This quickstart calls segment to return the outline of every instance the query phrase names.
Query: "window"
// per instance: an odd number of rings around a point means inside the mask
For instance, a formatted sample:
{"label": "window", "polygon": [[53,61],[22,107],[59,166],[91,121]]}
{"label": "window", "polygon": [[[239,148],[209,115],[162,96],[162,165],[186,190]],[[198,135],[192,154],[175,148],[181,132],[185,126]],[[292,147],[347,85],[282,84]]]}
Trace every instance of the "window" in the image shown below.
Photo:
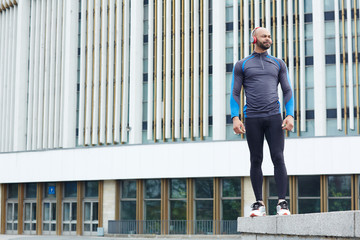
{"label": "window", "polygon": [[298,190],[297,188],[298,194],[297,192],[298,200],[298,212],[299,214],[320,212],[320,176],[299,176],[297,178]]}
{"label": "window", "polygon": [[83,228],[84,234],[92,234],[97,233],[98,221],[98,182],[96,181],[88,181],[90,182],[85,182],[84,191],[85,194],[83,204],[84,216],[83,214],[84,219],[83,224]]}
{"label": "window", "polygon": [[76,235],[77,213],[77,183],[75,182],[65,182],[64,185],[64,196],[63,200],[62,229],[64,235]]}
{"label": "window", "polygon": [[29,184],[25,184],[25,189],[24,210],[24,233],[29,234],[36,234],[36,206],[37,184],[35,183],[27,183]]}
{"label": "window", "polygon": [[8,184],[7,187],[7,191],[6,212],[6,233],[8,233],[17,234],[18,224],[18,184]]}
{"label": "window", "polygon": [[[276,215],[277,211],[276,212],[276,208],[278,201],[278,193],[274,177],[268,177],[267,180],[267,194],[268,192],[267,201],[267,210],[269,215]],[[290,209],[289,193],[289,189],[288,187],[285,199],[287,200]]]}
{"label": "window", "polygon": [[213,226],[212,222],[213,218],[213,178],[204,178],[202,179],[195,179],[195,220],[196,218],[195,233],[198,234],[212,234],[213,230]]}
{"label": "window", "polygon": [[170,205],[170,216],[169,233],[172,234],[185,234],[186,232],[186,198],[187,196],[186,179],[171,179],[169,183],[170,187],[170,199],[169,197]]}
{"label": "window", "polygon": [[342,211],[351,210],[351,176],[349,175],[339,175],[337,176],[328,176],[328,211]]}
{"label": "window", "polygon": [[161,230],[161,221],[160,223],[161,217],[161,180],[157,179],[150,179],[152,180],[147,180],[145,181],[144,208],[145,214],[144,219],[146,220],[144,228],[144,233],[149,234],[160,234]]}
{"label": "window", "polygon": [[127,181],[122,181],[121,184],[121,188],[120,217],[121,220],[136,220],[136,190],[137,192],[136,184],[136,180],[129,180]]}
{"label": "window", "polygon": [[56,234],[56,193],[55,188],[56,190],[56,184],[54,183],[45,183],[44,185],[44,189],[43,210],[43,234]]}
{"label": "window", "polygon": [[222,220],[237,220],[237,217],[241,216],[241,178],[223,178],[222,181]]}

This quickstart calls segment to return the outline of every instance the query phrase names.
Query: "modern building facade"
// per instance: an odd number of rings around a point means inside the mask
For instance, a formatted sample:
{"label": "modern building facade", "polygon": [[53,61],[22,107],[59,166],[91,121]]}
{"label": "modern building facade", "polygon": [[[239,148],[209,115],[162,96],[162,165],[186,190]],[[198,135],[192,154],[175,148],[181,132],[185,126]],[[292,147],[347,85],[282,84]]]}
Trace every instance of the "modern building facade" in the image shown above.
{"label": "modern building facade", "polygon": [[[359,121],[359,1],[355,0],[225,0],[0,0],[0,232],[8,234],[36,234],[87,235],[96,234],[98,227],[103,227],[107,234],[113,219],[122,233],[193,234],[226,233],[238,216],[246,216],[254,199],[249,176],[249,155],[245,136],[233,135],[229,104],[233,64],[251,53],[250,34],[253,27],[262,26],[271,31],[273,42],[270,54],[284,60],[288,67],[295,98],[295,130],[286,133],[285,156],[289,178],[288,198],[292,213],[320,212],[359,209],[360,140]],[[269,214],[275,214],[276,192],[270,156],[265,143],[264,152],[264,194]],[[278,98],[282,102],[281,89]],[[242,98],[242,107],[247,99]]]}

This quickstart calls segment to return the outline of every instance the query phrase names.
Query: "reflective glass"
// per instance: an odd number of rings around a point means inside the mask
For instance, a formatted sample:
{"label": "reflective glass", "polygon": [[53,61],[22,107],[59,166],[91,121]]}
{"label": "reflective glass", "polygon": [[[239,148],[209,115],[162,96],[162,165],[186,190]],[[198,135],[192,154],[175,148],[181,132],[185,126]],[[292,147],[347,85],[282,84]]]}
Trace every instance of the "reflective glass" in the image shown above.
{"label": "reflective glass", "polygon": [[14,225],[14,230],[18,230],[17,229],[18,224],[17,223],[14,223],[13,227]]}
{"label": "reflective glass", "polygon": [[98,220],[98,203],[96,202],[93,203],[92,216],[92,220],[94,221]]}
{"label": "reflective glass", "polygon": [[198,198],[213,198],[213,179],[211,178],[205,178],[203,179],[195,179],[195,197]]}
{"label": "reflective glass", "polygon": [[237,220],[237,218],[241,216],[241,200],[239,199],[237,200],[223,200],[222,203],[222,211],[223,215],[222,220]]}
{"label": "reflective glass", "polygon": [[77,183],[75,182],[65,182],[64,185],[64,197],[66,198],[70,198],[77,197]]}
{"label": "reflective glass", "polygon": [[335,38],[326,38],[325,41],[325,54],[328,55],[334,55],[335,53],[335,48],[336,50],[335,43]]}
{"label": "reflective glass", "polygon": [[12,230],[12,223],[7,223],[7,230]]}
{"label": "reflective glass", "polygon": [[63,224],[63,231],[69,231],[69,224]]}
{"label": "reflective glass", "polygon": [[334,5],[334,0],[327,0],[325,1],[324,2],[324,11],[334,11],[335,6]]}
{"label": "reflective glass", "polygon": [[299,199],[298,202],[298,212],[299,214],[310,213],[315,213],[320,212],[320,199]]}
{"label": "reflective glass", "polygon": [[313,40],[306,40],[305,43],[305,56],[313,56]]}
{"label": "reflective glass", "polygon": [[70,219],[70,203],[64,203],[63,206],[63,220],[65,221],[69,221]]}
{"label": "reflective glass", "polygon": [[145,198],[148,199],[160,199],[161,197],[161,180],[157,179],[152,179],[150,180],[146,180],[145,183]]}
{"label": "reflective glass", "polygon": [[298,179],[298,196],[301,197],[320,197],[320,176],[299,176]]}
{"label": "reflective glass", "polygon": [[36,203],[32,203],[32,219],[30,220],[36,220]]}
{"label": "reflective glass", "polygon": [[90,202],[86,202],[84,205],[84,220],[86,221],[90,221],[91,213],[91,204]]}
{"label": "reflective glass", "polygon": [[[304,25],[305,31],[305,40],[309,39],[313,39],[313,25],[312,23],[308,23]],[[294,35],[295,37],[295,34]],[[296,48],[295,49],[296,51]]]}
{"label": "reflective glass", "polygon": [[31,224],[32,228],[31,230],[35,231],[36,229],[36,223],[33,223]]}
{"label": "reflective glass", "polygon": [[122,181],[122,198],[136,198],[136,180],[130,180],[128,181]]}
{"label": "reflective glass", "polygon": [[95,232],[97,231],[98,224],[92,224],[92,231]]}
{"label": "reflective glass", "polygon": [[49,231],[50,227],[49,229],[49,224],[48,223],[44,223],[43,226],[43,230],[45,231]]}
{"label": "reflective glass", "polygon": [[51,231],[56,231],[56,224],[51,224]]}
{"label": "reflective glass", "polygon": [[29,221],[30,219],[30,211],[31,211],[30,207],[30,203],[25,203],[25,216],[24,217],[25,221]]}
{"label": "reflective glass", "polygon": [[29,223],[25,223],[24,226],[24,230],[29,231],[30,229],[30,224]]}
{"label": "reflective glass", "polygon": [[186,220],[186,201],[184,200],[178,200],[174,201],[170,201],[170,220]]}
{"label": "reflective glass", "polygon": [[72,203],[71,207],[72,205],[71,212],[71,220],[74,221],[77,219],[77,203]]}
{"label": "reflective glass", "polygon": [[241,195],[241,179],[239,178],[226,178],[222,179],[222,196],[225,197],[240,197]]}
{"label": "reflective glass", "polygon": [[84,231],[90,231],[90,224],[84,224]]}
{"label": "reflective glass", "polygon": [[226,48],[226,63],[233,63],[233,49],[231,46],[230,48]]}
{"label": "reflective glass", "polygon": [[18,220],[18,203],[15,203],[14,206],[14,219],[15,221]]}
{"label": "reflective glass", "polygon": [[43,212],[44,216],[43,214],[43,219],[44,221],[48,221],[50,218],[50,203],[44,203],[44,207]]}
{"label": "reflective glass", "polygon": [[136,201],[122,201],[121,204],[121,220],[136,220]]}
{"label": "reflective glass", "polygon": [[76,224],[71,224],[71,231],[76,231]]}
{"label": "reflective glass", "polygon": [[346,197],[351,197],[351,176],[329,176],[328,179],[328,196],[331,197],[343,197],[348,196]]}
{"label": "reflective glass", "polygon": [[37,186],[37,184],[35,183],[28,183],[30,184],[25,184],[25,198],[36,198]]}
{"label": "reflective glass", "polygon": [[18,198],[18,184],[8,184],[8,198]]}
{"label": "reflective glass", "polygon": [[98,197],[98,181],[88,181],[90,182],[85,182],[85,197]]}
{"label": "reflective glass", "polygon": [[233,32],[226,32],[226,48],[231,47],[232,49],[233,45]]}
{"label": "reflective glass", "polygon": [[196,220],[213,220],[213,201],[211,200],[197,200],[196,203]]}
{"label": "reflective glass", "polygon": [[233,20],[233,7],[226,7],[226,22],[232,22]]}
{"label": "reflective glass", "polygon": [[160,215],[161,203],[160,201],[146,201],[145,204],[145,220],[159,220],[161,219]]}
{"label": "reflective glass", "polygon": [[335,22],[333,21],[328,21],[326,22],[325,23],[325,38],[334,38],[335,36]]}
{"label": "reflective glass", "polygon": [[186,198],[186,179],[171,179],[170,182],[170,198]]}
{"label": "reflective glass", "polygon": [[329,199],[328,206],[329,211],[346,211],[351,210],[351,199]]}
{"label": "reflective glass", "polygon": [[52,203],[51,206],[51,220],[54,220],[55,222],[56,218],[56,203]]}
{"label": "reflective glass", "polygon": [[13,215],[12,217],[13,213],[13,205],[12,203],[8,203],[7,206],[7,220],[9,221],[13,219]]}
{"label": "reflective glass", "polygon": [[304,3],[304,12],[307,13],[312,13],[312,0],[305,0]]}

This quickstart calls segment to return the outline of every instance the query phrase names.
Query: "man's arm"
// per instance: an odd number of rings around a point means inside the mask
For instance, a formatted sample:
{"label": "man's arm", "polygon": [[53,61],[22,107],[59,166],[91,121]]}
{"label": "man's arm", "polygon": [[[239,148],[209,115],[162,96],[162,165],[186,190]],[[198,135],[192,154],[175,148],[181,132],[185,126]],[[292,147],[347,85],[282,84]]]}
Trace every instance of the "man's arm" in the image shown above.
{"label": "man's arm", "polygon": [[231,114],[231,118],[237,117],[239,116],[240,102],[240,96],[243,80],[243,76],[242,71],[241,64],[242,63],[238,62],[234,65],[233,72],[231,88],[230,101]]}
{"label": "man's arm", "polygon": [[293,91],[290,84],[290,79],[289,77],[287,68],[284,62],[281,59],[280,63],[281,69],[280,68],[279,78],[279,82],[280,82],[283,93],[283,98],[285,106],[286,112],[286,116],[290,115],[294,117],[294,102]]}
{"label": "man's arm", "polygon": [[290,80],[287,68],[284,62],[281,59],[280,63],[281,69],[280,68],[279,78],[279,82],[280,82],[283,93],[283,97],[286,111],[286,117],[283,122],[282,127],[282,129],[287,130],[289,131],[293,129],[294,123],[294,102],[293,91],[291,87]]}

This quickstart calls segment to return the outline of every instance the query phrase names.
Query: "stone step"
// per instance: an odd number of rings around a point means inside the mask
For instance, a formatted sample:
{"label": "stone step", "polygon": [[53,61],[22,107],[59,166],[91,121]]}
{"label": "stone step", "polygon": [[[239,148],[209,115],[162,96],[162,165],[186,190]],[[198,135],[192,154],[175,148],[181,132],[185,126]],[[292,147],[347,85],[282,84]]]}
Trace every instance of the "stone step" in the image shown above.
{"label": "stone step", "polygon": [[255,218],[247,217],[239,217],[237,221],[237,231],[241,233],[255,234],[259,236],[263,235],[276,236],[283,235],[305,237],[337,237],[356,238],[360,238],[360,211],[342,211],[340,212],[314,213],[308,214],[296,214],[288,216],[276,216],[254,217]]}

